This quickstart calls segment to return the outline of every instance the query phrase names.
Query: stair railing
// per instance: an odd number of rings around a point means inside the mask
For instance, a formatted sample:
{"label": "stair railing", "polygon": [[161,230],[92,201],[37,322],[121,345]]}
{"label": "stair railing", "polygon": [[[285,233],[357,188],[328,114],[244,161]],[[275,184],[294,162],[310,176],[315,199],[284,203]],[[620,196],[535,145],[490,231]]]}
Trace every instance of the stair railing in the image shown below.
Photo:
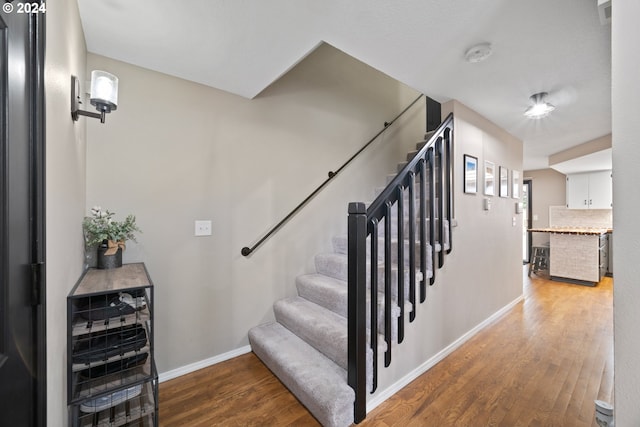
{"label": "stair railing", "polygon": [[378,137],[401,117],[405,113],[425,95],[421,94],[416,98],[394,118],[389,122],[385,122],[383,128],[378,132],[355,153],[343,164],[337,170],[328,172],[328,178],[322,183],[301,202],[288,214],[279,222],[275,225],[261,238],[251,247],[243,247],[240,253],[244,256],[248,256],[274,234],[311,200],[339,173],[345,169],[352,161],[375,141]]}
{"label": "stair railing", "polygon": [[[453,152],[453,117],[451,113],[435,131],[426,143],[367,208],[363,202],[349,203],[348,230],[348,383],[355,390],[354,420],[356,424],[366,418],[367,375],[367,350],[373,351],[373,379],[371,393],[377,389],[378,317],[378,294],[381,282],[382,287],[384,314],[383,324],[386,347],[384,362],[386,368],[390,365],[392,352],[392,306],[399,306],[400,314],[397,325],[397,340],[400,344],[404,340],[405,271],[409,271],[408,298],[412,306],[409,321],[414,321],[416,313],[416,272],[420,271],[419,295],[420,303],[426,300],[426,283],[434,284],[436,267],[444,266],[445,254],[452,250],[451,229],[453,214]],[[393,250],[397,258],[397,271],[393,273]],[[370,320],[367,319],[367,296],[370,296]],[[396,231],[391,227],[394,216],[398,217]],[[381,240],[384,253],[383,259],[379,260]],[[408,240],[408,256],[405,256],[405,240]],[[397,243],[397,249],[391,248],[394,238]],[[367,281],[367,265],[370,269]],[[392,283],[395,274],[397,284]],[[409,220],[404,220],[407,211]],[[380,274],[381,267],[385,274]]]}

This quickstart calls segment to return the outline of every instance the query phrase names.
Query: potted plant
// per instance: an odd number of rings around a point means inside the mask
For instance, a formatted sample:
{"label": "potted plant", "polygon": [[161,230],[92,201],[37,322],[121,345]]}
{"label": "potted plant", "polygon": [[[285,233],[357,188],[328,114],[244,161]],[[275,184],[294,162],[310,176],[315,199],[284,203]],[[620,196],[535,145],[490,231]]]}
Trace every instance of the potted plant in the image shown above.
{"label": "potted plant", "polygon": [[97,267],[101,269],[106,269],[120,267],[122,266],[122,253],[126,248],[125,242],[128,240],[136,241],[134,232],[141,232],[136,223],[136,219],[134,215],[128,215],[124,221],[117,222],[113,220],[114,213],[107,210],[103,210],[100,206],[96,206],[91,209],[91,216],[84,217],[83,226],[85,241],[87,248],[92,248],[97,247]]}

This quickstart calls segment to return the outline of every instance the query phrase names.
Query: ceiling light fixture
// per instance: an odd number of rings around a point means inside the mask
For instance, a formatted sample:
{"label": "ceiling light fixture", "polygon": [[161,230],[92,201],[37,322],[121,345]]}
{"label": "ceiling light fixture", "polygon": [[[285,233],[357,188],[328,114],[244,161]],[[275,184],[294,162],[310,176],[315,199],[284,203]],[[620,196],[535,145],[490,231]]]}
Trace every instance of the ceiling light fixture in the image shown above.
{"label": "ceiling light fixture", "polygon": [[548,116],[556,107],[550,103],[545,101],[545,99],[548,94],[545,92],[541,92],[531,96],[530,99],[533,104],[526,109],[524,113],[525,116],[532,119],[539,119]]}
{"label": "ceiling light fixture", "polygon": [[466,52],[464,56],[466,61],[471,63],[475,63],[483,61],[489,57],[492,52],[492,48],[490,43],[480,43],[469,48]]}
{"label": "ceiling light fixture", "polygon": [[105,114],[117,109],[118,95],[118,78],[110,73],[104,71],[94,70],[91,74],[91,81],[90,104],[96,107],[99,113],[89,112],[78,109],[82,103],[80,95],[80,86],[78,77],[71,75],[71,115],[73,120],[77,121],[81,115],[100,119],[101,123],[105,123]]}

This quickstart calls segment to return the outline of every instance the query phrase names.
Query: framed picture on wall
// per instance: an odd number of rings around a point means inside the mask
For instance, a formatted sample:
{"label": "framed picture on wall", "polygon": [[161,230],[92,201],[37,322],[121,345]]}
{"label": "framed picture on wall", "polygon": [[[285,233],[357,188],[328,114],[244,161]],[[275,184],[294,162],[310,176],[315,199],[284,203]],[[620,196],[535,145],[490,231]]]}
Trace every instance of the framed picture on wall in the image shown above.
{"label": "framed picture on wall", "polygon": [[512,197],[518,199],[520,198],[520,180],[519,171],[513,169],[512,174]]}
{"label": "framed picture on wall", "polygon": [[500,179],[499,196],[502,197],[508,197],[508,189],[509,185],[508,174],[508,170],[506,167],[500,166],[499,169]]}
{"label": "framed picture on wall", "polygon": [[478,169],[478,161],[477,157],[465,154],[464,157],[464,193],[474,194],[477,193]]}
{"label": "framed picture on wall", "polygon": [[495,196],[495,163],[488,161],[484,161],[484,195]]}

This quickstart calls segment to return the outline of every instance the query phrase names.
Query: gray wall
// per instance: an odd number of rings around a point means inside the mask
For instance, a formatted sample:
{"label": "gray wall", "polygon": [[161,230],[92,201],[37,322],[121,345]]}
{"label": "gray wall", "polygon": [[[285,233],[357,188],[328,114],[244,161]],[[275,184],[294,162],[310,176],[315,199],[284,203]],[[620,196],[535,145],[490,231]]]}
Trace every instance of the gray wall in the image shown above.
{"label": "gray wall", "polygon": [[640,181],[640,170],[637,165],[640,158],[640,146],[638,142],[640,126],[637,115],[640,96],[640,82],[637,77],[640,64],[636,41],[640,39],[640,28],[637,23],[637,18],[640,14],[640,2],[616,2],[612,14],[612,110],[613,166],[615,177],[613,184],[614,210],[613,214],[615,279],[614,298],[615,409],[616,426],[640,426],[640,406],[637,399],[640,394],[640,335],[637,330],[640,323],[640,287],[638,281],[640,274],[640,235],[637,218],[640,211],[640,199],[637,195],[637,186]]}
{"label": "gray wall", "polygon": [[46,289],[47,311],[47,419],[50,426],[67,425],[66,394],[66,296],[78,279],[82,270],[83,246],[81,226],[85,205],[85,180],[86,118],[74,123],[70,116],[70,74],[78,75],[81,82],[85,82],[86,50],[84,37],[75,0],[63,0],[47,3],[45,78],[46,104],[46,230],[47,284]]}

